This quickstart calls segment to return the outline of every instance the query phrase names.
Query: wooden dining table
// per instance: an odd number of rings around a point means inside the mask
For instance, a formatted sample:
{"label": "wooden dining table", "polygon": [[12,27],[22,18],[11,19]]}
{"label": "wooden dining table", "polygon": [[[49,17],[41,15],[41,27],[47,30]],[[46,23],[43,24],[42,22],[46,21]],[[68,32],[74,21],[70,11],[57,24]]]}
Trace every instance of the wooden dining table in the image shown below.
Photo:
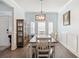
{"label": "wooden dining table", "polygon": [[[51,47],[55,46],[55,42],[52,40],[51,36],[45,35],[47,36],[34,36],[31,40],[30,38],[30,42],[29,40],[31,50],[30,51],[30,58],[35,57],[36,57],[36,44],[37,46],[36,42],[37,38],[40,39],[50,39],[51,41],[50,47],[51,45]],[[33,55],[34,55],[34,56],[33,57]]]}

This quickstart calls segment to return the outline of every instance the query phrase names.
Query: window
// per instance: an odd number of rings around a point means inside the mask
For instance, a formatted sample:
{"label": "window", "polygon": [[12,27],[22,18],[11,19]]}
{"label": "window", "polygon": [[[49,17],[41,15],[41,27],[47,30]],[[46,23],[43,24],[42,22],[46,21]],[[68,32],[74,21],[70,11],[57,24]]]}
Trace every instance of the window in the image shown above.
{"label": "window", "polygon": [[35,22],[31,22],[31,34],[35,34]]}
{"label": "window", "polygon": [[48,34],[54,33],[53,32],[53,22],[49,22],[48,25]]}
{"label": "window", "polygon": [[44,21],[42,22],[38,22],[38,34],[45,34],[46,33],[45,30],[45,22]]}

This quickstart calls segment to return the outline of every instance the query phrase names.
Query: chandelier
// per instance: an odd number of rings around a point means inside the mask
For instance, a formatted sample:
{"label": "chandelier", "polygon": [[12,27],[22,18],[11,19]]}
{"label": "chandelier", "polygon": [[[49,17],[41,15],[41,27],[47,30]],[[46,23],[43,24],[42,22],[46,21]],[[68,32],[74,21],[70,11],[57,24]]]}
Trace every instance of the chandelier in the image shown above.
{"label": "chandelier", "polygon": [[41,4],[41,12],[37,15],[35,15],[36,22],[37,21],[44,21],[46,18],[46,14],[43,13],[42,8],[42,1],[44,0],[40,0]]}

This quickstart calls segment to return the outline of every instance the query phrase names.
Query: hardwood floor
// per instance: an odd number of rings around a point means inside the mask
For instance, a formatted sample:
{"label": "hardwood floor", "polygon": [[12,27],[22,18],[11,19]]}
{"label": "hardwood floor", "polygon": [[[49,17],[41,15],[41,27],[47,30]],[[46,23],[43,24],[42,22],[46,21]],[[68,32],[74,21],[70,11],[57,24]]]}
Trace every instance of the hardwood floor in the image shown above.
{"label": "hardwood floor", "polygon": [[55,58],[78,58],[73,54],[61,44],[59,43],[57,43],[55,49]]}
{"label": "hardwood floor", "polygon": [[[16,50],[12,51],[9,49],[8,49],[4,51],[0,52],[0,58],[29,58],[30,56],[29,49],[30,51],[29,47],[25,46],[24,48],[17,48]],[[63,46],[59,43],[56,43],[55,48],[55,58],[76,58],[76,56],[74,55]]]}

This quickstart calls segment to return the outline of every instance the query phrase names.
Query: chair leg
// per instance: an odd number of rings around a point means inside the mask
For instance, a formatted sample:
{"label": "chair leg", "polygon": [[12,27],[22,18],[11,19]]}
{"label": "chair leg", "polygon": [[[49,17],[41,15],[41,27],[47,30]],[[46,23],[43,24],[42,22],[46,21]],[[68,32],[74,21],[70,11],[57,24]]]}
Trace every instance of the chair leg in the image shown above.
{"label": "chair leg", "polygon": [[53,58],[55,58],[55,53],[53,53]]}
{"label": "chair leg", "polygon": [[54,48],[53,58],[55,58],[55,45]]}

